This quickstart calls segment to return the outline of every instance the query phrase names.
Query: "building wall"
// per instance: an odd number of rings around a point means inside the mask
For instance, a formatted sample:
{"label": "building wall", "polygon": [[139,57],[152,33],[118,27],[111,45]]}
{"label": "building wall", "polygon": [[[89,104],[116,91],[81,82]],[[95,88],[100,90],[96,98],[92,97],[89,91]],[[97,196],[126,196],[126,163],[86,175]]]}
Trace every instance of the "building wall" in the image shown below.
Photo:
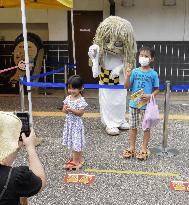
{"label": "building wall", "polygon": [[121,0],[116,0],[116,15],[120,16],[129,20],[132,24],[135,31],[137,41],[184,41],[182,40],[189,41],[189,24],[187,23],[189,19],[189,0],[177,0],[177,6],[162,6],[162,1],[152,0],[135,0],[135,7],[125,7],[121,6]]}
{"label": "building wall", "polygon": [[[14,41],[18,35],[22,32],[22,26],[21,21],[22,23],[21,16],[21,12],[19,8],[3,9],[5,8],[1,9],[0,10],[0,40],[10,41]],[[49,40],[48,23],[46,19],[47,19],[47,10],[40,10],[28,9],[26,10],[27,18],[27,27],[28,31],[30,31],[34,32],[38,35],[44,40]]]}
{"label": "building wall", "polygon": [[[0,41],[14,41],[18,35],[22,33],[22,24],[20,23],[0,23]],[[47,41],[49,40],[49,36],[48,25],[47,23],[29,23],[28,22],[27,27],[28,32],[32,32],[36,34],[41,37],[42,40],[43,38],[43,41]]]}
{"label": "building wall", "polygon": [[[162,6],[162,0],[135,0],[135,6],[126,8],[126,7],[121,6],[121,0],[116,0],[116,15],[120,16],[127,19],[132,23],[135,33],[137,41],[189,41],[189,24],[187,23],[189,20],[189,0],[177,0],[177,6],[166,7]],[[67,11],[59,9],[55,10],[39,9],[27,9],[27,23],[47,23],[49,32],[48,39],[46,39],[47,35],[43,36],[44,40],[57,41],[64,41],[68,39],[67,33]],[[109,5],[108,0],[74,0],[74,10],[103,10],[105,19],[109,14]],[[0,9],[0,23],[21,23],[21,13],[19,7],[14,9]],[[7,40],[12,40],[13,34],[9,36],[7,32],[5,32]],[[45,32],[36,31],[37,34],[42,35],[41,33]],[[0,36],[3,36],[3,31],[1,31]]]}
{"label": "building wall", "polygon": [[67,22],[67,11],[61,10],[48,10],[48,17],[49,33],[49,40],[52,41],[63,41],[68,40]]}
{"label": "building wall", "polygon": [[[35,28],[34,31],[36,34],[40,36],[43,41],[64,41],[68,39],[67,32],[67,11],[65,10],[59,9],[55,10],[49,9],[26,9],[26,15],[27,23],[29,23],[30,24],[26,26],[30,32],[31,25],[33,25],[32,28]],[[8,41],[12,41],[17,37],[21,30],[19,25],[17,28],[17,24],[21,24],[21,13],[20,9],[16,8],[14,9],[0,9],[0,24],[1,28],[7,28],[5,29],[0,29],[0,40],[3,36],[5,38],[4,39]],[[47,27],[41,26],[41,25],[46,23]],[[9,14],[11,15],[6,15]]]}
{"label": "building wall", "polygon": [[74,0],[74,9],[77,10],[103,10],[104,0]]}

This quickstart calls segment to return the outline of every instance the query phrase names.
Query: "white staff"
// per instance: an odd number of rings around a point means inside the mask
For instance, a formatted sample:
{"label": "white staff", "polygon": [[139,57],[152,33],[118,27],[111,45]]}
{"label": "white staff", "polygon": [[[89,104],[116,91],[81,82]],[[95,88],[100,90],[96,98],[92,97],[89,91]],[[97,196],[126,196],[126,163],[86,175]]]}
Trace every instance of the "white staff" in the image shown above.
{"label": "white staff", "polygon": [[[22,20],[23,31],[24,43],[25,58],[26,72],[27,82],[30,82],[30,76],[29,59],[28,49],[27,32],[26,23],[25,6],[25,1],[23,0],[21,0],[21,4]],[[30,124],[31,128],[33,123],[32,111],[32,107],[31,92],[31,86],[27,86],[28,96],[29,108]]]}
{"label": "white staff", "polygon": [[[74,14],[73,13],[73,9],[71,9],[71,18],[72,32],[72,41],[73,51],[73,55],[74,65],[76,65],[76,61],[75,48],[75,39],[74,32],[75,34],[74,27],[74,23],[73,18]],[[74,74],[76,74],[76,68],[74,71]]]}

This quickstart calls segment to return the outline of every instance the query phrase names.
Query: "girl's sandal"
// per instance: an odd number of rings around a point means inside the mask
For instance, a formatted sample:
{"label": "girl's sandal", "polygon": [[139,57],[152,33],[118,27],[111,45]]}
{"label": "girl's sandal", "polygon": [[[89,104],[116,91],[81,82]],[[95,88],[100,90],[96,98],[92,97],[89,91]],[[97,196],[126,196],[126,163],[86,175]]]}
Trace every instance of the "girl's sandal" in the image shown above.
{"label": "girl's sandal", "polygon": [[69,165],[73,160],[74,159],[70,159],[67,163],[62,166],[66,169],[70,166]]}
{"label": "girl's sandal", "polygon": [[127,149],[123,152],[123,158],[129,159],[130,158],[134,157],[135,155],[135,150],[131,150]]}
{"label": "girl's sandal", "polygon": [[140,151],[140,152],[136,154],[136,158],[139,160],[144,161],[148,159],[150,153],[148,152],[150,151],[142,152],[144,151]]}
{"label": "girl's sandal", "polygon": [[[71,163],[72,166],[73,162],[72,164],[73,160],[73,158],[71,158],[67,163],[62,166],[66,169],[69,169]],[[78,162],[82,165],[84,165],[85,162],[84,159],[80,162]]]}
{"label": "girl's sandal", "polygon": [[83,157],[82,159],[79,163],[83,165],[84,165],[85,161]]}
{"label": "girl's sandal", "polygon": [[74,164],[76,163],[70,162],[67,167],[67,171],[68,170],[70,171],[75,170],[73,171],[81,169],[83,165],[82,163]]}

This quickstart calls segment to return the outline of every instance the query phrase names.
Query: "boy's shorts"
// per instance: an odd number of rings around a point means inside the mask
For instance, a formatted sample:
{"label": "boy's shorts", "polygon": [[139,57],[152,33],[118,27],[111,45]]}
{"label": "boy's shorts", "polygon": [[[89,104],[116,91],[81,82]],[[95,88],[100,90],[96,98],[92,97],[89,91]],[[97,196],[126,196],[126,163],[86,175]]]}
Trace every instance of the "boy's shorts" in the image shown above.
{"label": "boy's shorts", "polygon": [[129,107],[129,122],[130,128],[137,128],[142,126],[142,121],[144,116],[145,110],[135,108]]}

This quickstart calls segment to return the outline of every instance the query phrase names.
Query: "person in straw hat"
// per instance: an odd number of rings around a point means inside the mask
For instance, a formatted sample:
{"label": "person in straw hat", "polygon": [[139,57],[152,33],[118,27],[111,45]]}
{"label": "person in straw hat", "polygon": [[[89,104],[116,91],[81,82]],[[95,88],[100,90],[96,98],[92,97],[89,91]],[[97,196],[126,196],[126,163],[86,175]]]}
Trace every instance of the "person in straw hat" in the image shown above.
{"label": "person in straw hat", "polygon": [[[22,134],[22,138],[23,142],[19,141],[20,131],[21,131],[22,123],[20,119],[14,114],[0,111],[0,204],[7,205],[19,205],[23,204],[23,205],[27,204],[27,198],[21,198],[24,197],[29,197],[34,195],[45,188],[46,184],[46,178],[44,169],[40,161],[35,148],[35,134],[33,129],[31,129],[30,137],[26,137],[25,134]],[[28,154],[29,162],[29,167],[26,166],[12,167],[12,165],[16,158],[19,151],[24,144]]]}

